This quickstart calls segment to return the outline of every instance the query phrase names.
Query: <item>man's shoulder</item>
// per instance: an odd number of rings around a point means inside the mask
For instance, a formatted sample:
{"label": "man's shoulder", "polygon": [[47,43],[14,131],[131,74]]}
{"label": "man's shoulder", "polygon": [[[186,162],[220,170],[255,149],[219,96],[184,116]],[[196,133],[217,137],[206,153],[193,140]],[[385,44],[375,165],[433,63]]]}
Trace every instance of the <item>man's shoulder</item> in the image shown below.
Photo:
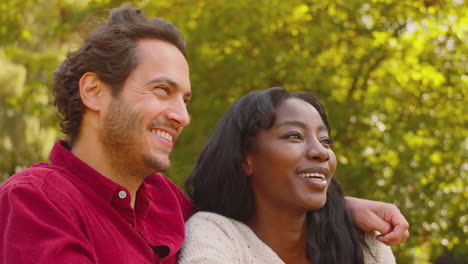
{"label": "man's shoulder", "polygon": [[65,193],[69,192],[71,188],[75,189],[73,184],[67,176],[67,172],[62,168],[45,163],[37,163],[28,168],[13,175],[6,180],[0,187],[0,193],[5,193],[18,188],[27,188],[32,191],[45,192],[52,194]]}

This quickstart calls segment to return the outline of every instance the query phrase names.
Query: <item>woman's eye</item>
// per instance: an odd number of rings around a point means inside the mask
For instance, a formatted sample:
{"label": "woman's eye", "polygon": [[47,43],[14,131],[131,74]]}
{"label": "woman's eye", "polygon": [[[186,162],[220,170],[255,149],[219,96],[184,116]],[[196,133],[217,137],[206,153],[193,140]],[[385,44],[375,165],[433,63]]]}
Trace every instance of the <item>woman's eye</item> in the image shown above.
{"label": "woman's eye", "polygon": [[298,133],[290,133],[292,134],[288,134],[284,137],[288,139],[292,139],[301,140],[302,138],[302,136]]}
{"label": "woman's eye", "polygon": [[331,139],[327,138],[324,138],[320,140],[321,144],[322,144],[326,146],[331,146],[332,142]]}

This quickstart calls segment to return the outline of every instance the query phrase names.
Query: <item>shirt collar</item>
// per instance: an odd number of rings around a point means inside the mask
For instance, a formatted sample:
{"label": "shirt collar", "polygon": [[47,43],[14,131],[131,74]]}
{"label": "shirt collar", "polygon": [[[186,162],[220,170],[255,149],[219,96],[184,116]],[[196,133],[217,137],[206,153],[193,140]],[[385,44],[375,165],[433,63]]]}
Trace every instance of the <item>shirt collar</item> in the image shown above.
{"label": "shirt collar", "polygon": [[114,195],[117,191],[124,190],[128,192],[128,190],[104,176],[88,165],[73,154],[68,148],[68,144],[64,140],[59,140],[54,145],[50,155],[51,165],[57,166],[62,168],[69,172],[70,175],[93,190],[96,194],[109,203],[112,201]]}

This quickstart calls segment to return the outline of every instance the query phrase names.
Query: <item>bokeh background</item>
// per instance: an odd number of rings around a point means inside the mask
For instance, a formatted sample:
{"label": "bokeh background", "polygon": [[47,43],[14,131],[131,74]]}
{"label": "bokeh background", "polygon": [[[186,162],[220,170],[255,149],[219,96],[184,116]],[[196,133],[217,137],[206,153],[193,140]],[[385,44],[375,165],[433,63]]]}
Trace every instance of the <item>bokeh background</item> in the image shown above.
{"label": "bokeh background", "polygon": [[[411,224],[411,237],[406,243],[393,248],[399,263],[468,263],[468,99],[468,0],[366,0],[303,1],[295,0],[191,0],[155,1],[141,0],[132,2],[133,6],[143,8],[148,16],[161,16],[177,25],[186,37],[194,98],[189,108],[192,122],[179,139],[173,154],[173,168],[167,173],[180,187],[194,164],[197,154],[228,105],[249,91],[281,86],[293,91],[311,90],[324,102],[329,114],[335,140],[334,149],[340,163],[336,175],[341,181],[348,195],[390,202],[398,205]],[[124,1],[93,0],[2,0],[0,7],[0,181],[35,162],[46,160],[53,141],[60,137],[57,114],[53,106],[49,86],[53,72],[68,50],[76,49],[82,37],[107,17],[109,9],[120,5]]]}

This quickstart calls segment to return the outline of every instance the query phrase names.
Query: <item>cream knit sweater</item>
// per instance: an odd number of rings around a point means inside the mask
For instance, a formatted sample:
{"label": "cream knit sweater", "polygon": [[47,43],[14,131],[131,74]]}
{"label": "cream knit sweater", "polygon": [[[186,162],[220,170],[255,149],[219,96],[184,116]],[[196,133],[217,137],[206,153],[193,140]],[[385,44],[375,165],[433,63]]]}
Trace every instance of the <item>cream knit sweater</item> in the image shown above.
{"label": "cream knit sweater", "polygon": [[[211,264],[285,264],[272,249],[262,242],[248,226],[238,221],[216,214],[208,212],[199,212],[192,216],[186,224],[186,238],[179,255],[179,264],[192,264],[196,263]],[[367,235],[366,240],[373,257],[368,250],[364,250],[366,264],[391,264],[396,263],[391,248],[377,241],[373,235]]]}

